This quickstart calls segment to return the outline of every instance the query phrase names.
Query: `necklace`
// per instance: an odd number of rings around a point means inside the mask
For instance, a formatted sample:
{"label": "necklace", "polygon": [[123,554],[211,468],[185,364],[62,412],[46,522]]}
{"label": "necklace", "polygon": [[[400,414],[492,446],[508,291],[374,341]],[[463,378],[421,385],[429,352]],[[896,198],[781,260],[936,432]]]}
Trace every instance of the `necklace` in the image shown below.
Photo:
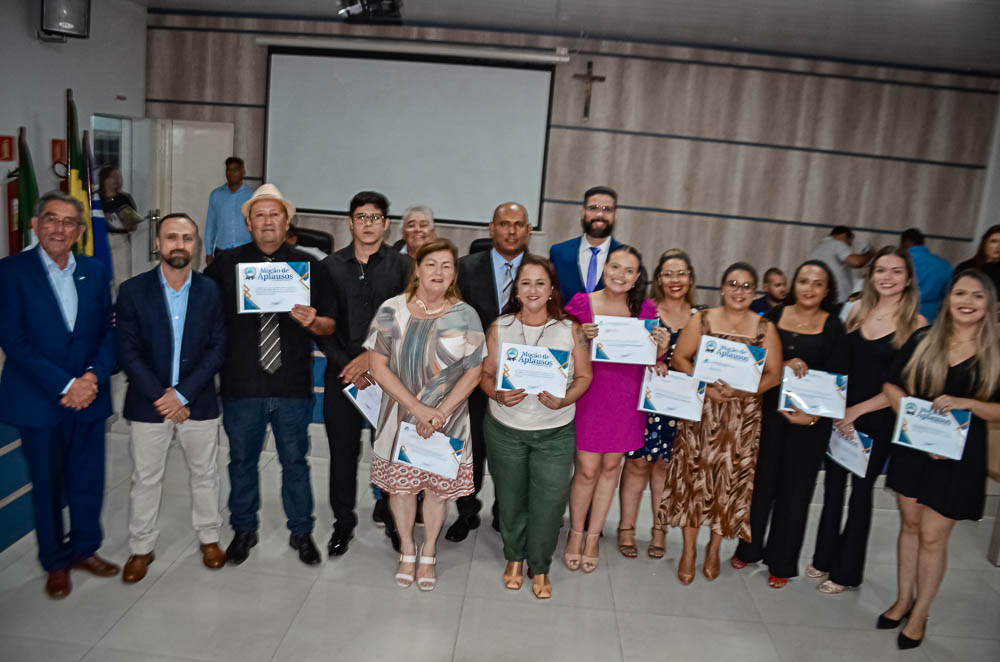
{"label": "necklace", "polygon": [[415,301],[421,308],[426,315],[434,315],[439,313],[443,311],[447,305],[447,301],[440,307],[434,310],[429,310],[424,302],[420,298],[416,298]]}
{"label": "necklace", "polygon": [[534,342],[529,343],[526,337],[525,330],[526,326],[522,319],[517,320],[521,323],[521,332],[523,343],[524,345],[538,346],[543,336],[549,325],[549,323],[547,320],[542,326],[542,330],[538,337],[536,338]]}

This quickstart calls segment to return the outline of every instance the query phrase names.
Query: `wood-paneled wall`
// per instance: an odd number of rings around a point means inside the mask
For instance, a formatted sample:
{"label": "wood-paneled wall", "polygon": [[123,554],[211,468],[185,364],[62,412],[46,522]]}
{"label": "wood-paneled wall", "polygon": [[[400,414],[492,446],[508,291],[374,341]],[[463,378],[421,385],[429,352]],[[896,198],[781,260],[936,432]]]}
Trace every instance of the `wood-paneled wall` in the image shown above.
{"label": "wood-paneled wall", "polygon": [[[149,15],[147,55],[147,115],[154,117],[234,122],[237,153],[245,158],[250,177],[262,175],[268,49],[254,43],[263,34],[350,36],[452,42],[518,48],[568,48],[573,61],[556,67],[541,229],[531,237],[534,252],[579,233],[579,199],[584,189],[596,184],[614,185],[620,195],[616,238],[641,248],[648,263],[669,247],[684,247],[695,261],[701,285],[714,285],[725,264],[744,258],[762,269],[776,265],[791,270],[837,224],[854,227],[860,244],[894,244],[901,230],[916,226],[929,235],[929,248],[954,262],[971,255],[997,108],[1000,79],[939,72],[651,44],[437,28],[352,27],[338,22],[262,19],[153,13]],[[584,87],[572,74],[584,72],[588,61],[606,81],[594,84],[590,120],[583,120]],[[350,241],[343,218],[302,217],[300,224],[333,231],[338,247]],[[464,247],[486,230],[444,226],[438,232]],[[417,201],[393,200],[395,213]],[[501,201],[483,200],[488,209]]]}

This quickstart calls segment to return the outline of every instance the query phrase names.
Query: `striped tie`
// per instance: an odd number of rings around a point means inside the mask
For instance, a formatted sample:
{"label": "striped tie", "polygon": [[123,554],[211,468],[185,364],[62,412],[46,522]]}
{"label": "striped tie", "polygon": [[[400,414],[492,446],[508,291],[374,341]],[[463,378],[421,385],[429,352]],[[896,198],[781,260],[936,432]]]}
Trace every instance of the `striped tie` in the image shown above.
{"label": "striped tie", "polygon": [[281,366],[281,348],[278,317],[276,313],[267,313],[260,316],[259,364],[267,373],[272,374]]}
{"label": "striped tie", "polygon": [[505,269],[504,278],[499,305],[501,313],[509,300],[510,295],[513,282],[512,275],[512,262],[505,262],[503,266]]}

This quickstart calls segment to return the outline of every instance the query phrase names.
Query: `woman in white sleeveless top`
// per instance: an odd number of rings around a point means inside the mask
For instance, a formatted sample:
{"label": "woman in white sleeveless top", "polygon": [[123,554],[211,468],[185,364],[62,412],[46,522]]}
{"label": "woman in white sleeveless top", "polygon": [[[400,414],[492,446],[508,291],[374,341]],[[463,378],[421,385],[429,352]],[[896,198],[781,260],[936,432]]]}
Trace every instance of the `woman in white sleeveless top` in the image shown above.
{"label": "woman in white sleeveless top", "polygon": [[[568,497],[576,446],[574,402],[588,389],[592,377],[588,345],[576,323],[564,312],[554,268],[548,260],[528,254],[524,257],[515,278],[509,302],[489,331],[487,339],[488,355],[484,362],[480,386],[490,399],[489,410],[484,425],[488,461],[499,505],[500,527],[505,559],[504,584],[509,589],[519,590],[523,581],[523,564],[527,559],[534,595],[540,599],[551,597],[551,586],[548,575]],[[528,394],[522,389],[497,390],[498,357],[505,343],[551,349],[559,357],[565,352],[567,381],[565,397],[557,397],[546,391],[539,394]]]}

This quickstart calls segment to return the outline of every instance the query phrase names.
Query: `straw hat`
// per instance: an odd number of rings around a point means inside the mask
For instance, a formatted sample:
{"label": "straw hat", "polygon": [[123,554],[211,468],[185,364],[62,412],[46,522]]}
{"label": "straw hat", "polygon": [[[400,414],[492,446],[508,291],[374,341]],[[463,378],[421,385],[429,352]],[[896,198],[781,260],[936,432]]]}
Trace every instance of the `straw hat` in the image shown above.
{"label": "straw hat", "polygon": [[265,183],[256,189],[250,199],[243,203],[241,207],[241,211],[244,217],[249,218],[250,211],[254,203],[261,200],[270,199],[279,201],[284,207],[289,221],[296,215],[296,208],[292,202],[284,198],[279,190],[275,185]]}

